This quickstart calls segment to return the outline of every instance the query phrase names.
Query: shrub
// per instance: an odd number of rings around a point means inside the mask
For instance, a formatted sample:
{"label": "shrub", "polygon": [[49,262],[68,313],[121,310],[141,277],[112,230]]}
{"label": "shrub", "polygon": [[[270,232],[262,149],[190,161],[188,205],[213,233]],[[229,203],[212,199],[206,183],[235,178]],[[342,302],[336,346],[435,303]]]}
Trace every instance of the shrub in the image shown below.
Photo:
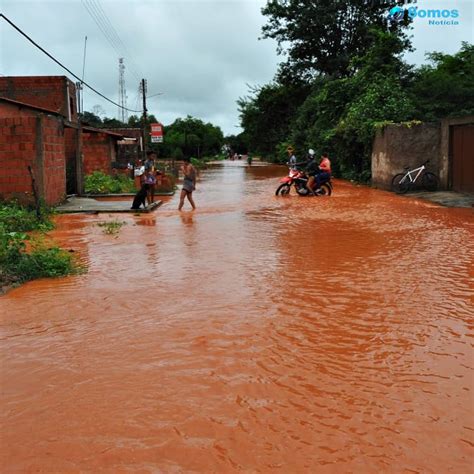
{"label": "shrub", "polygon": [[23,207],[14,202],[2,202],[0,205],[0,225],[4,226],[7,232],[26,232],[35,230],[46,231],[51,230],[54,226],[50,218],[52,211],[46,207],[42,206],[39,220],[34,209]]}
{"label": "shrub", "polygon": [[0,285],[25,282],[36,278],[65,276],[69,274],[76,273],[79,269],[72,255],[68,252],[57,247],[48,247],[41,242],[38,237],[29,236],[26,232],[37,230],[41,232],[51,230],[54,226],[50,219],[51,212],[44,210],[39,220],[34,211],[22,207],[14,203],[0,203]]}
{"label": "shrub", "polygon": [[136,192],[134,181],[127,176],[120,174],[114,176],[110,176],[98,171],[96,171],[85,177],[85,192],[92,194],[106,194],[129,193]]}

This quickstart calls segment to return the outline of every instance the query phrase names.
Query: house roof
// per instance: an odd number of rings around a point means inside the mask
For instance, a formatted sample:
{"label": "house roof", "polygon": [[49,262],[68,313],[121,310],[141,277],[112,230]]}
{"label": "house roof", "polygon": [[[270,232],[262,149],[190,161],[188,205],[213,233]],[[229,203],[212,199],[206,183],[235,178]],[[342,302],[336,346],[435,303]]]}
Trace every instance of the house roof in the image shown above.
{"label": "house roof", "polygon": [[82,126],[82,129],[87,131],[89,132],[98,133],[102,133],[120,138],[123,138],[124,136],[125,135],[113,132],[112,132],[106,129],[101,129],[89,126],[84,126],[86,125]]}
{"label": "house roof", "polygon": [[117,133],[118,133],[125,137],[128,137],[138,139],[142,137],[142,130],[141,128],[131,127],[109,127],[106,129],[112,132]]}
{"label": "house roof", "polygon": [[15,100],[6,97],[0,96],[0,101],[7,102],[20,107],[25,107],[30,109],[37,110],[43,112],[60,116],[61,114],[59,112],[49,109],[25,103]]}
{"label": "house roof", "polygon": [[[52,110],[25,103],[15,100],[6,97],[0,96],[0,102],[5,102],[10,103],[19,107],[24,107],[46,113],[51,114],[62,117],[62,114]],[[88,132],[97,133],[101,133],[116,137],[122,139],[125,135],[107,130],[108,129],[99,129],[91,126],[83,125],[82,129]],[[72,124],[65,123],[66,128]]]}

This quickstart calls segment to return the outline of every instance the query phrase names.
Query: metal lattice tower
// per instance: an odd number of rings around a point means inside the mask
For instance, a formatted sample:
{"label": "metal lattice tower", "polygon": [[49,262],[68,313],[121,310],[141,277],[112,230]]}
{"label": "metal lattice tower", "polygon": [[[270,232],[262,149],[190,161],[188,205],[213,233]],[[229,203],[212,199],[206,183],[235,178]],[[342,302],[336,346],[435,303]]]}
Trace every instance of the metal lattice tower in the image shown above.
{"label": "metal lattice tower", "polygon": [[119,58],[119,103],[120,107],[118,109],[118,119],[124,123],[128,122],[128,117],[126,109],[126,103],[127,95],[126,97],[125,78],[125,67],[123,58]]}

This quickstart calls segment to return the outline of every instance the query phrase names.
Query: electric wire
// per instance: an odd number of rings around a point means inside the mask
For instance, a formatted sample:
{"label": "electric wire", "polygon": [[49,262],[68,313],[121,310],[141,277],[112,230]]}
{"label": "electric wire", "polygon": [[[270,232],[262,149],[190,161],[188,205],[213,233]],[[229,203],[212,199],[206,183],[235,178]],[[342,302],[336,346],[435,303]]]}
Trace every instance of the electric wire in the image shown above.
{"label": "electric wire", "polygon": [[[98,9],[113,35],[116,39],[118,45],[122,47],[122,51],[125,52],[124,57],[126,57],[129,63],[133,66],[132,71],[133,72],[133,68],[137,70],[140,74],[141,71],[134,61],[133,56],[124,42],[123,42],[116,29],[110,20],[103,7],[102,8],[101,0],[89,0],[96,4]],[[139,75],[143,78],[143,73]],[[140,78],[137,76],[138,80]]]}
{"label": "electric wire", "polygon": [[127,58],[127,62],[129,63],[129,67],[126,70],[126,74],[129,70],[134,75],[137,80],[141,79],[135,70],[137,68],[127,48],[126,47],[108,18],[100,4],[93,0],[81,0],[83,5],[106,39],[111,47],[119,57]]}
{"label": "electric wire", "polygon": [[[51,59],[62,68],[68,72],[72,76],[79,81],[82,79],[74,73],[48,52],[37,43],[28,35],[2,13],[0,13],[0,17],[4,19],[8,23],[31,43]],[[107,97],[86,82],[84,80],[83,84],[95,93],[107,101],[118,107],[122,108],[130,112],[140,113],[142,111],[138,110],[129,109],[120,105]]]}

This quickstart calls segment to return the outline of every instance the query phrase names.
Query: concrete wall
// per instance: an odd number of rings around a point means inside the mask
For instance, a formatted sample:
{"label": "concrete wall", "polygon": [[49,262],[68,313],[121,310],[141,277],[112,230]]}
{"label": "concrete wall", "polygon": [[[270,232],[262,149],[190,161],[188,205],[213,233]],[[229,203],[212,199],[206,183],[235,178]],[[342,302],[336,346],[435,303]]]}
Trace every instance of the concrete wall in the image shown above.
{"label": "concrete wall", "polygon": [[76,91],[74,83],[64,76],[9,76],[5,77],[0,77],[0,96],[53,111],[61,115],[67,120],[73,122],[77,122],[77,116]]}
{"label": "concrete wall", "polygon": [[28,165],[32,168],[36,181],[39,194],[49,206],[61,202],[64,198],[66,190],[64,135],[63,123],[61,117],[45,114],[28,109],[0,103],[0,199],[16,199],[22,203],[32,203],[34,199],[31,180],[28,170]]}
{"label": "concrete wall", "polygon": [[372,160],[372,184],[383,189],[390,189],[391,180],[394,175],[403,171],[405,166],[416,167],[429,159],[428,169],[440,176],[440,187],[445,190],[448,185],[447,167],[443,161],[441,153],[441,125],[437,123],[423,123],[409,128],[401,124],[389,125],[377,132],[373,143]]}

